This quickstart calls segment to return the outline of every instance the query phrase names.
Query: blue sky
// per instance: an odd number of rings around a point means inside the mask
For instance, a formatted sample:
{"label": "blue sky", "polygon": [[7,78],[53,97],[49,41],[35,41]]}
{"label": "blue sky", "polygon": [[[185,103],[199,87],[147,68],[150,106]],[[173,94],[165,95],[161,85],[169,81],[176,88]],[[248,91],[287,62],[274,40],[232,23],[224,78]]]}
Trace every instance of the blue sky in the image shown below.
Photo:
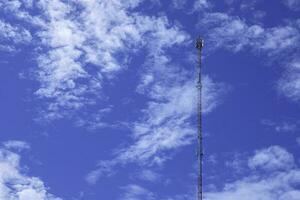
{"label": "blue sky", "polygon": [[300,200],[300,138],[299,134],[300,88],[300,0],[288,0],[267,1],[259,0],[227,0],[223,1],[203,0],[35,0],[0,0],[0,111],[0,199],[7,200],[180,200],[195,199],[197,170],[196,155],[196,98],[195,82],[196,52],[194,41],[199,34],[206,40],[203,55],[204,72],[203,76],[204,88],[203,92],[205,149],[204,172],[204,199],[209,200]]}

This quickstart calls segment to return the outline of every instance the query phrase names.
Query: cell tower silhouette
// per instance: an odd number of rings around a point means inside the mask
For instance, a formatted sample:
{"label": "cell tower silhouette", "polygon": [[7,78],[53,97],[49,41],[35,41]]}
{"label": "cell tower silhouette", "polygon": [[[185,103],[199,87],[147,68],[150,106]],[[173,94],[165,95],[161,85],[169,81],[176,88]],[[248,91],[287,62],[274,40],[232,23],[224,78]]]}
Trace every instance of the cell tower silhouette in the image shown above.
{"label": "cell tower silhouette", "polygon": [[197,150],[198,172],[198,185],[197,190],[198,188],[197,195],[197,199],[199,200],[203,200],[203,159],[204,155],[203,150],[204,150],[203,146],[203,142],[202,121],[202,50],[204,46],[204,41],[199,36],[196,41],[196,48],[198,51],[198,55],[197,76],[197,85],[196,83],[197,91],[197,139],[198,143]]}

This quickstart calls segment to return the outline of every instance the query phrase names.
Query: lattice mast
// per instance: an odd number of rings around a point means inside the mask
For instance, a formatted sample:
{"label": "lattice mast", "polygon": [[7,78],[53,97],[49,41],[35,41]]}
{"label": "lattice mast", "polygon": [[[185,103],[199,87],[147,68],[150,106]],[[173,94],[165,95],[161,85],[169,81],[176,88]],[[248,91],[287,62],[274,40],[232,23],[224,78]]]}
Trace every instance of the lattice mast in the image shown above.
{"label": "lattice mast", "polygon": [[197,90],[197,118],[198,144],[197,150],[198,168],[198,186],[197,199],[199,200],[203,200],[203,155],[204,157],[203,150],[203,142],[202,121],[202,51],[204,44],[204,40],[199,37],[196,41],[196,47],[198,51],[197,80],[197,86],[196,84]]}

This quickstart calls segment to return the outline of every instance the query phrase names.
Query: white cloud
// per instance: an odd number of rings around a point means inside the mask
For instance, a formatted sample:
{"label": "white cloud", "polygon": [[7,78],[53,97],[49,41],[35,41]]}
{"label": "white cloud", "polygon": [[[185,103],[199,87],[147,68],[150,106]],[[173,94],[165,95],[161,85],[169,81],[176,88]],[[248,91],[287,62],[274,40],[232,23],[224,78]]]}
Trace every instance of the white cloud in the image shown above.
{"label": "white cloud", "polygon": [[[138,90],[142,94],[152,99],[144,111],[144,116],[134,124],[134,144],[120,150],[115,162],[103,162],[100,166],[107,169],[116,163],[133,162],[142,163],[148,161],[154,164],[162,164],[166,158],[165,151],[184,146],[190,144],[193,139],[194,130],[189,121],[195,110],[195,88],[193,82],[188,80],[186,74],[176,73],[180,69],[171,66],[171,57],[165,52],[168,48],[187,45],[190,37],[178,27],[171,24],[166,17],[149,17],[136,12],[127,12],[127,9],[133,8],[138,5],[140,1],[133,1],[129,4],[119,0],[107,1],[88,1],[82,0],[74,3],[82,8],[75,16],[73,10],[76,6],[59,1],[48,1],[44,0],[39,2],[38,6],[45,14],[40,17],[44,22],[42,30],[37,33],[43,44],[38,61],[39,65],[37,76],[41,86],[36,93],[41,99],[48,100],[48,109],[42,113],[46,118],[51,119],[64,117],[66,113],[78,110],[83,107],[95,103],[101,90],[103,79],[110,81],[116,72],[128,67],[127,57],[141,49],[146,49],[147,59],[145,66],[146,71]],[[210,112],[219,102],[218,98],[221,87],[206,77],[204,81],[208,85],[204,89],[204,112]],[[89,183],[94,183],[103,170],[97,169],[89,174],[86,179]],[[81,125],[86,123],[79,120]],[[94,69],[90,73],[91,65]],[[96,118],[101,120],[101,115]],[[86,97],[88,93],[90,95],[88,99]]]}
{"label": "white cloud", "polygon": [[267,119],[265,119],[261,121],[262,124],[273,129],[274,131],[278,132],[282,133],[280,132],[288,133],[295,132],[298,128],[298,123],[296,122],[292,122],[286,121],[278,123],[280,122],[272,122],[274,121]]}
{"label": "white cloud", "polygon": [[200,21],[198,27],[205,31],[207,37],[206,38],[208,44],[208,49],[217,49],[224,48],[234,52],[243,51],[247,50],[257,55],[261,54],[267,56],[269,64],[276,60],[277,65],[280,64],[285,70],[281,79],[278,81],[277,86],[279,92],[294,101],[299,101],[300,97],[299,88],[300,88],[299,61],[298,57],[300,50],[300,27],[298,19],[287,22],[286,24],[267,28],[261,25],[248,23],[243,19],[237,16],[232,16],[225,13],[206,13]]}
{"label": "white cloud", "polygon": [[270,28],[266,28],[259,25],[250,25],[246,23],[246,21],[236,16],[231,16],[227,14],[223,13],[207,13],[204,17],[199,24],[200,29],[202,25],[204,29],[205,28],[208,34],[207,43],[209,43],[211,47],[216,48],[226,48],[233,51],[239,51],[248,48],[253,51],[258,53],[263,52],[272,55],[282,53],[286,53],[298,48],[300,40],[299,28],[297,23],[292,23],[285,26],[281,26]]}
{"label": "white cloud", "polygon": [[[159,40],[156,41],[154,46],[151,50],[152,54],[146,64],[147,69],[142,76],[141,82],[137,89],[141,93],[147,95],[151,100],[143,111],[145,115],[134,124],[133,130],[134,134],[134,143],[130,146],[119,151],[119,155],[118,159],[122,162],[139,162],[141,165],[146,163],[149,165],[156,164],[160,165],[168,159],[165,152],[188,145],[195,139],[195,128],[191,123],[191,119],[196,113],[196,100],[197,94],[193,75],[190,74],[181,67],[172,62],[172,60],[164,51],[160,50],[161,47],[168,46],[185,41],[183,36],[178,34],[174,30],[170,33],[160,34]],[[227,89],[225,85],[215,82],[207,76],[203,76],[203,111],[205,114],[212,111],[222,100],[221,97]]]}
{"label": "white cloud", "polygon": [[[145,111],[145,115],[142,120],[137,122],[134,127],[134,135],[135,143],[128,148],[121,150],[119,159],[126,161],[137,161],[148,164],[153,163],[160,164],[166,160],[166,155],[163,153],[169,150],[178,148],[190,144],[195,138],[195,126],[194,128],[189,119],[196,114],[196,88],[194,82],[188,80],[187,82],[172,86],[167,86],[160,84],[154,84],[153,87],[150,91],[150,95],[153,99],[153,101],[149,102],[148,107]],[[204,78],[204,95],[203,104],[205,113],[212,111],[219,102],[220,94],[222,94],[224,88],[217,84],[207,77]]]}
{"label": "white cloud", "polygon": [[[148,166],[157,165],[162,165],[166,160],[171,159],[170,151],[176,149],[189,145],[196,139],[196,128],[191,121],[196,113],[196,90],[195,83],[184,78],[182,74],[177,76],[183,78],[183,82],[173,82],[176,84],[172,86],[165,84],[157,80],[150,88],[146,89],[147,92],[153,100],[149,102],[147,107],[144,111],[144,116],[134,124],[133,131],[133,140],[132,144],[117,151],[114,159],[110,161],[101,161],[98,166],[99,168],[91,172],[87,177],[87,182],[94,184],[101,175],[111,174],[113,167],[118,164],[135,163]],[[203,95],[203,110],[205,114],[212,111],[221,101],[221,95],[225,93],[226,88],[224,85],[213,82],[209,77],[205,76],[203,82],[204,86]],[[165,81],[167,77],[167,74],[161,74]]]}
{"label": "white cloud", "polygon": [[13,140],[9,140],[11,141],[7,141],[3,143],[4,147],[7,149],[21,151],[21,150],[30,149],[30,145],[27,143],[23,141]]}
{"label": "white cloud", "polygon": [[137,185],[132,184],[122,188],[126,191],[125,192],[120,199],[125,200],[141,200],[139,199],[148,200],[154,200],[156,199],[154,194],[146,189],[138,185]]}
{"label": "white cloud", "polygon": [[219,192],[212,192],[206,194],[206,200],[237,200],[241,199],[248,200],[296,200],[299,196],[300,192],[294,186],[295,184],[299,184],[300,178],[300,171],[291,171],[289,172],[283,172],[275,174],[265,179],[257,177],[250,177],[237,181],[233,183],[227,184],[223,191]]}
{"label": "white cloud", "polygon": [[194,4],[193,10],[196,11],[194,12],[200,11],[204,9],[210,8],[212,6],[210,2],[207,0],[196,0]]}
{"label": "white cloud", "polygon": [[148,169],[145,169],[143,170],[137,175],[139,179],[151,182],[153,182],[157,181],[160,177],[161,176],[157,173],[153,171]]}
{"label": "white cloud", "polygon": [[[170,23],[166,17],[153,17],[146,16],[131,9],[137,7],[143,1],[137,0],[126,1],[120,0],[82,0],[70,2],[55,0],[41,0],[32,4],[29,1],[27,7],[35,7],[41,14],[33,17],[27,12],[23,15],[26,19],[33,18],[36,29],[35,35],[39,41],[35,46],[38,53],[38,66],[35,70],[35,76],[41,85],[35,93],[46,104],[47,108],[42,110],[41,116],[49,120],[66,117],[87,106],[93,105],[101,101],[103,81],[112,81],[116,73],[130,66],[130,58],[140,50],[146,52],[146,62],[143,66],[145,71],[140,84],[137,90],[143,95],[150,99],[143,112],[143,116],[133,124],[133,144],[119,151],[116,160],[123,163],[132,162],[155,164],[161,164],[167,159],[166,152],[189,144],[194,140],[195,132],[194,128],[191,124],[191,119],[195,112],[195,89],[192,76],[172,62],[172,57],[166,52],[172,47],[190,45],[190,37],[178,26]],[[205,77],[204,82],[204,112],[210,112],[219,104],[222,86]],[[9,10],[22,10],[21,1],[17,1]],[[97,170],[87,178],[92,183],[100,170]],[[209,2],[200,0],[197,5],[203,7],[207,6]]]}
{"label": "white cloud", "polygon": [[296,61],[292,61],[289,65],[287,71],[284,76],[280,79],[277,85],[278,88],[280,93],[284,95],[290,99],[294,101],[299,102],[300,98],[300,61],[298,60],[294,60]]}
{"label": "white cloud", "polygon": [[296,140],[297,143],[300,147],[300,138],[299,136]]}
{"label": "white cloud", "polygon": [[[40,87],[35,94],[45,102],[48,108],[41,111],[41,117],[51,120],[68,116],[72,112],[93,104],[105,98],[101,92],[103,80],[111,82],[116,72],[126,69],[130,63],[130,58],[140,50],[148,49],[157,51],[181,43],[186,39],[187,35],[176,26],[171,26],[166,17],[149,17],[131,9],[138,7],[142,0],[125,1],[121,0],[107,0],[101,1],[93,0],[67,1],[56,0],[52,1],[44,0],[35,2],[27,0],[15,0],[13,1],[0,1],[0,6],[5,12],[12,13],[21,21],[32,25],[35,38],[34,44],[38,53],[38,67],[35,71],[34,76],[40,83]],[[5,37],[17,40],[29,38],[30,33],[25,30],[16,28],[8,24],[0,23],[3,29],[2,33]],[[35,8],[38,12],[31,13],[31,8]],[[15,34],[22,34],[22,37]],[[24,37],[25,33],[29,36]]]}
{"label": "white cloud", "polygon": [[7,1],[1,0],[0,3],[1,6],[4,7],[9,10],[17,10],[21,7],[22,3],[18,0],[13,0]]}
{"label": "white cloud", "polygon": [[[12,151],[5,149],[0,149],[0,199],[11,200],[62,200],[47,192],[48,190],[42,181],[39,178],[35,177],[28,176],[22,172],[22,168],[20,166],[20,156]],[[12,144],[12,142],[9,142],[5,144]],[[20,141],[17,146],[20,146]],[[12,145],[7,145],[10,147]]]}
{"label": "white cloud", "polygon": [[96,183],[97,183],[97,182],[99,178],[102,174],[104,170],[97,169],[97,170],[92,171],[88,173],[85,177],[85,181],[89,184],[92,185]]}
{"label": "white cloud", "polygon": [[172,6],[176,9],[183,9],[187,2],[186,0],[172,0]]}
{"label": "white cloud", "polygon": [[234,153],[231,159],[227,159],[227,161],[225,163],[226,167],[231,168],[234,172],[235,174],[239,174],[243,173],[244,168],[245,164],[246,163],[248,162],[244,160],[244,157],[245,155],[238,153]]}
{"label": "white cloud", "polygon": [[[300,183],[300,169],[294,165],[294,156],[281,147],[277,146],[271,146],[271,147],[257,151],[253,157],[249,158],[249,164],[251,175],[243,177],[231,183],[227,183],[221,191],[215,191],[205,192],[205,200],[237,200],[241,199],[248,200],[295,200],[299,198],[300,192],[297,187]],[[262,174],[254,169],[263,169],[265,170]]]}
{"label": "white cloud", "polygon": [[294,132],[297,128],[298,127],[294,124],[284,123],[280,126],[276,126],[275,129],[277,132]]}
{"label": "white cloud", "polygon": [[[190,39],[176,27],[171,28],[167,28],[167,20],[157,22],[158,30],[151,35],[152,39],[149,45],[149,53],[144,67],[145,69],[141,77],[141,81],[136,90],[141,94],[147,96],[150,100],[147,104],[146,108],[142,111],[143,116],[133,124],[133,143],[124,148],[117,150],[115,159],[109,162],[109,167],[114,167],[115,164],[134,162],[143,165],[161,165],[170,158],[167,153],[174,149],[180,148],[190,144],[195,138],[195,128],[191,122],[192,117],[196,114],[196,89],[193,76],[183,68],[175,64],[165,50],[171,47],[178,45],[184,46],[184,42]],[[204,86],[203,91],[203,109],[204,113],[210,112],[222,101],[221,96],[227,88],[223,85],[215,82],[205,75],[203,79]],[[104,173],[103,171],[107,172],[107,162],[100,162],[99,169],[92,172],[88,177],[93,177],[93,182]],[[104,169],[101,168],[104,163]]]}
{"label": "white cloud", "polygon": [[210,1],[206,0],[196,0],[193,2],[189,2],[186,0],[172,0],[171,3],[172,7],[175,9],[183,10],[183,9],[189,14],[191,14],[195,12],[202,12],[204,10],[211,8],[213,5]]}
{"label": "white cloud", "polygon": [[[112,81],[115,73],[130,67],[130,58],[134,56],[138,51],[146,48],[149,55],[149,59],[160,59],[162,53],[164,48],[168,48],[183,42],[189,37],[176,26],[170,24],[166,17],[149,17],[133,11],[128,12],[128,9],[136,8],[141,2],[140,0],[124,1],[120,0],[90,1],[82,0],[71,3],[57,0],[53,1],[42,0],[35,4],[40,10],[43,15],[39,16],[35,16],[39,28],[36,34],[42,42],[39,48],[38,64],[39,66],[35,73],[36,77],[40,83],[40,88],[36,91],[36,95],[45,101],[48,105],[46,110],[42,111],[41,116],[48,119],[62,118],[69,114],[86,106],[92,105],[104,98],[102,92],[102,81]],[[75,9],[80,6],[82,9]]]}
{"label": "white cloud", "polygon": [[88,173],[85,178],[86,182],[91,185],[95,184],[101,176],[105,175],[106,176],[111,176],[115,171],[114,172],[113,168],[117,163],[118,165],[117,160],[113,160],[109,161],[100,161],[97,166],[98,168]]}
{"label": "white cloud", "polygon": [[285,5],[290,9],[296,11],[298,11],[300,8],[300,0],[282,0],[282,1],[284,4]]}
{"label": "white cloud", "polygon": [[284,149],[278,146],[273,146],[266,149],[256,151],[256,154],[250,159],[248,163],[250,168],[253,169],[261,169],[269,171],[272,170],[289,170],[295,167],[294,158],[291,154]]}
{"label": "white cloud", "polygon": [[0,28],[1,32],[0,33],[0,37],[1,41],[0,50],[9,51],[13,51],[18,48],[15,46],[18,44],[25,44],[29,43],[32,39],[31,33],[26,29],[22,27],[15,25],[10,24],[10,23],[0,19]]}

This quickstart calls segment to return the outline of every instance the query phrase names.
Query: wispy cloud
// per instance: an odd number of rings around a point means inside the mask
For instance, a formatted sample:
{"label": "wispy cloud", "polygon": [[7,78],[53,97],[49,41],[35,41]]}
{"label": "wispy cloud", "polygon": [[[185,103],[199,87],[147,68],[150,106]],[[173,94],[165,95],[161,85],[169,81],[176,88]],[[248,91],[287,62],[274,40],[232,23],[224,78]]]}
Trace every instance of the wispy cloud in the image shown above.
{"label": "wispy cloud", "polygon": [[282,0],[282,3],[285,5],[290,9],[295,11],[299,11],[300,7],[300,1],[298,0]]}
{"label": "wispy cloud", "polygon": [[187,2],[186,0],[172,0],[172,6],[176,9],[183,9]]}
{"label": "wispy cloud", "polygon": [[[174,61],[172,51],[178,47],[185,48],[191,44],[190,36],[184,32],[180,26],[172,23],[164,16],[148,16],[134,10],[144,1],[138,0],[125,1],[119,0],[108,0],[100,1],[94,0],[64,1],[56,0],[52,1],[42,0],[26,4],[21,1],[15,1],[15,4],[5,4],[8,10],[19,10],[22,16],[16,15],[19,20],[25,20],[27,24],[33,18],[33,32],[36,37],[34,43],[37,54],[37,67],[32,69],[34,77],[40,84],[34,95],[42,100],[44,106],[40,112],[41,119],[52,120],[72,116],[85,108],[89,108],[102,103],[98,103],[106,97],[103,91],[104,83],[113,82],[116,75],[127,68],[132,67],[130,62],[131,58],[138,55],[142,50],[145,55],[145,61],[141,66],[142,73],[136,92],[148,99],[140,117],[131,123],[132,139],[128,146],[117,150],[113,161],[101,162],[101,166],[106,170],[117,164],[133,162],[142,165],[160,165],[170,158],[168,152],[191,144],[195,138],[195,132],[193,118],[195,116],[196,92],[193,73]],[[203,101],[205,114],[211,112],[222,100],[221,96],[226,88],[205,75]],[[77,125],[85,125],[96,128],[106,124],[101,122],[101,108],[93,111],[89,116],[95,116],[94,124],[77,118]],[[210,2],[201,0],[195,4],[195,8],[200,9],[209,7]],[[96,170],[86,178],[93,183],[101,170]],[[33,7],[38,11],[33,14],[25,10]],[[113,108],[109,104],[107,108]]]}
{"label": "wispy cloud", "polygon": [[279,81],[277,85],[277,87],[280,93],[284,95],[290,99],[296,102],[299,102],[300,98],[300,61],[298,60],[294,60],[287,66],[287,70],[283,76]]}
{"label": "wispy cloud", "polygon": [[[137,92],[145,96],[150,99],[146,106],[142,111],[142,117],[133,123],[132,130],[133,131],[132,142],[126,147],[116,150],[115,157],[110,161],[101,161],[97,170],[91,172],[94,181],[96,176],[99,177],[103,172],[112,171],[106,166],[113,167],[118,164],[134,163],[147,166],[158,165],[162,165],[166,160],[171,159],[169,151],[186,146],[192,143],[195,138],[195,127],[192,120],[196,112],[196,97],[197,93],[194,80],[194,76],[191,71],[186,70],[178,64],[173,61],[172,54],[166,53],[169,48],[179,46],[184,49],[190,38],[176,27],[169,28],[166,19],[159,24],[159,31],[153,34],[151,44],[149,44],[149,52],[146,63],[144,65],[144,70],[141,76],[140,83],[137,87]],[[207,76],[204,76],[203,103],[203,109],[204,113],[209,113],[218,105],[222,102],[221,96],[228,90],[227,86],[216,82]],[[195,63],[188,63],[193,65]]]}
{"label": "wispy cloud", "polygon": [[6,149],[13,150],[21,151],[23,150],[30,149],[30,145],[27,143],[23,141],[15,140],[11,140],[4,142],[3,145]]}
{"label": "wispy cloud", "polygon": [[193,9],[195,11],[201,11],[201,10],[210,8],[212,5],[210,1],[206,0],[196,0],[194,4]]}
{"label": "wispy cloud", "polygon": [[[194,124],[196,124],[192,120],[196,113],[196,88],[193,81],[187,81],[187,82],[172,86],[164,86],[155,84],[149,93],[153,100],[149,102],[147,107],[144,111],[144,116],[133,125],[133,140],[131,145],[116,151],[116,157],[109,161],[101,161],[99,164],[99,168],[91,172],[88,176],[88,182],[93,183],[103,174],[111,174],[115,166],[119,164],[134,163],[144,166],[162,165],[168,160],[172,158],[170,151],[189,145],[195,140],[196,132]],[[204,79],[204,93],[203,97],[204,107],[204,113],[206,114],[212,111],[220,102],[221,97],[226,90],[226,86],[213,82],[210,78],[206,77]]]}
{"label": "wispy cloud", "polygon": [[155,171],[147,169],[143,169],[145,170],[140,171],[137,175],[139,179],[151,182],[155,182],[159,180],[160,178],[160,174],[155,172]]}
{"label": "wispy cloud", "polygon": [[245,20],[245,19],[225,13],[215,12],[207,12],[200,21],[198,27],[205,33],[207,41],[210,45],[210,50],[225,49],[235,52],[244,51],[249,51],[258,56],[262,55],[267,56],[269,63],[279,63],[284,69],[282,76],[275,85],[279,92],[290,99],[296,101],[298,101],[300,97],[299,90],[299,79],[300,81],[298,55],[300,51],[299,47],[300,41],[300,28],[298,20],[289,21],[285,24],[267,28],[259,24],[254,24]]}
{"label": "wispy cloud", "polygon": [[[43,0],[26,5],[25,2],[17,1],[13,4],[4,3],[0,4],[7,10],[14,10],[18,13],[24,13],[22,18],[17,14],[18,20],[23,20],[27,23],[32,20],[32,31],[36,37],[34,43],[38,55],[37,60],[38,68],[34,69],[34,76],[41,85],[34,94],[45,103],[46,108],[42,108],[40,116],[48,120],[57,119],[70,116],[76,111],[86,107],[94,105],[107,97],[102,92],[103,82],[113,82],[113,79],[117,73],[130,67],[130,62],[131,58],[137,55],[139,51],[147,49],[148,58],[157,60],[162,59],[160,52],[164,48],[168,48],[174,45],[181,43],[186,40],[188,36],[175,25],[171,25],[166,17],[150,17],[134,11],[132,9],[138,7],[142,1],[138,0],[134,1],[126,2],[120,0],[106,1],[99,2],[95,0],[87,1],[83,0],[66,2],[57,0],[53,1]],[[38,10],[40,14],[32,14],[24,8],[30,10],[31,6]]]}
{"label": "wispy cloud", "polygon": [[26,29],[20,26],[15,25],[1,19],[0,20],[0,27],[1,31],[0,36],[1,41],[0,48],[1,51],[14,51],[17,49],[17,45],[27,44],[32,40],[32,36],[30,32]]}
{"label": "wispy cloud", "polygon": [[280,132],[288,133],[292,132],[292,133],[297,131],[298,127],[298,122],[292,122],[288,120],[281,122],[275,122],[271,120],[267,119],[265,119],[261,121],[262,125],[263,125],[272,129],[276,131],[282,133]]}
{"label": "wispy cloud", "polygon": [[199,26],[207,33],[207,41],[211,47],[216,48],[226,48],[235,52],[243,50],[246,48],[250,49],[253,52],[261,53],[265,53],[271,56],[274,55],[282,54],[282,56],[296,49],[298,49],[298,45],[300,41],[299,30],[297,22],[291,23],[284,26],[279,26],[271,28],[266,28],[260,25],[256,24],[249,24],[243,19],[237,16],[232,16],[228,14],[224,13],[207,13],[204,18],[200,20]]}
{"label": "wispy cloud", "polygon": [[10,141],[5,143],[5,148],[0,148],[0,199],[19,200],[61,200],[61,198],[56,197],[48,192],[48,188],[44,184],[39,178],[29,176],[23,173],[22,167],[20,165],[20,155],[19,155],[8,149],[16,148],[19,149],[29,145],[27,143],[19,141]]}
{"label": "wispy cloud", "polygon": [[[164,152],[190,144],[195,138],[195,130],[191,118],[196,114],[196,89],[193,81],[188,81],[174,86],[166,86],[158,84],[154,86],[150,93],[153,100],[149,102],[147,109],[144,110],[145,114],[143,118],[134,124],[134,137],[135,141],[133,145],[120,151],[120,159],[126,161],[138,161],[142,163],[162,164],[167,158]],[[212,111],[219,102],[220,94],[223,94],[223,87],[214,82],[209,78],[205,76],[204,83],[204,112],[206,113]]]}
{"label": "wispy cloud", "polygon": [[[38,68],[32,69],[34,76],[41,85],[35,93],[38,98],[42,99],[46,107],[41,110],[41,117],[49,120],[63,118],[85,107],[93,105],[106,97],[102,92],[103,82],[112,82],[117,72],[127,69],[130,65],[131,58],[137,55],[139,51],[148,49],[149,57],[159,54],[160,50],[180,43],[188,37],[176,26],[171,25],[165,17],[152,17],[133,11],[143,0],[125,1],[120,0],[90,1],[51,1],[43,0],[36,2],[20,1],[16,0],[12,2],[1,2],[0,6],[7,12],[13,15],[31,28],[30,32],[1,21],[0,26],[3,30],[0,36],[17,41],[25,41],[30,39],[32,33],[35,37],[33,45],[37,54],[37,60]],[[33,7],[37,12],[30,12]]]}
{"label": "wispy cloud", "polygon": [[138,200],[142,199],[147,200],[154,200],[156,199],[154,194],[146,189],[138,185],[131,184],[133,185],[129,185],[125,187],[123,187],[123,188],[125,192],[120,199],[125,200]]}

